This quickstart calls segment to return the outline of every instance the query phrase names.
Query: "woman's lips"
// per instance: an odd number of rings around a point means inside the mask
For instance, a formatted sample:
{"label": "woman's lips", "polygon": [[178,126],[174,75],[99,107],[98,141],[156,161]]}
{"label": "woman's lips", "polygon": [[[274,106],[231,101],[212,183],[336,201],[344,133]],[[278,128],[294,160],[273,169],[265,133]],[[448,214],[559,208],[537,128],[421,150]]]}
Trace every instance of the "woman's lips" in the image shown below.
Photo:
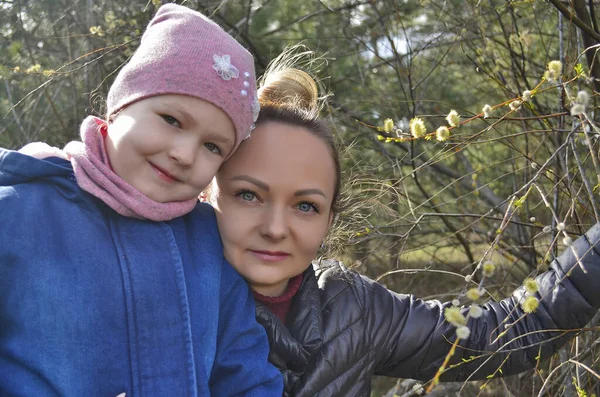
{"label": "woman's lips", "polygon": [[289,254],[284,252],[278,251],[273,252],[273,251],[251,250],[250,250],[256,257],[264,261],[269,262],[277,262],[282,261],[289,257],[291,255]]}
{"label": "woman's lips", "polygon": [[150,164],[152,168],[157,174],[161,179],[169,183],[173,183],[177,181],[179,181],[176,177],[159,167],[151,163]]}

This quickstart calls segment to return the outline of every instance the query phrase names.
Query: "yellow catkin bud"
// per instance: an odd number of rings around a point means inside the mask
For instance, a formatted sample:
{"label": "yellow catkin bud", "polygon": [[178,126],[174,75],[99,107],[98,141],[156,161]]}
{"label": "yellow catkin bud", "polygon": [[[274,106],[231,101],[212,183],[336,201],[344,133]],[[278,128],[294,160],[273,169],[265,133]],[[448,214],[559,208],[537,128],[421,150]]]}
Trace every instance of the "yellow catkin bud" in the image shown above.
{"label": "yellow catkin bud", "polygon": [[484,118],[489,118],[493,110],[491,106],[488,104],[486,104],[482,109],[482,113],[484,114]]}
{"label": "yellow catkin bud", "polygon": [[410,120],[409,125],[411,133],[415,138],[419,138],[423,137],[426,133],[426,128],[424,123],[422,119],[417,117]]}
{"label": "yellow catkin bud", "polygon": [[571,116],[578,116],[584,114],[586,110],[585,106],[581,104],[577,103],[576,103],[571,107],[570,114],[571,112]]}
{"label": "yellow catkin bud", "polygon": [[533,296],[529,296],[525,298],[525,299],[521,304],[521,305],[523,309],[526,313],[531,313],[535,312],[539,305],[539,303],[538,299]]}
{"label": "yellow catkin bud", "polygon": [[454,110],[451,110],[447,116],[446,119],[450,126],[455,127],[457,127],[460,123],[460,117],[458,113]]}
{"label": "yellow catkin bud", "polygon": [[562,73],[562,65],[561,61],[555,60],[548,63],[548,70],[554,73],[555,75],[560,76]]}
{"label": "yellow catkin bud", "polygon": [[515,100],[509,104],[509,108],[513,111],[516,111],[520,109],[522,102],[519,100]]}
{"label": "yellow catkin bud", "polygon": [[25,72],[28,73],[39,73],[41,69],[41,65],[40,64],[36,64],[28,68]]}
{"label": "yellow catkin bud", "polygon": [[545,71],[544,77],[546,80],[551,81],[557,81],[560,77],[562,73],[562,63],[559,61],[555,60],[548,63],[546,73]]}
{"label": "yellow catkin bud", "polygon": [[482,266],[482,271],[485,276],[491,276],[495,272],[496,266],[490,261],[486,261]]}
{"label": "yellow catkin bud", "polygon": [[100,37],[104,36],[104,34],[105,34],[103,29],[102,26],[93,26],[89,28],[89,30],[92,35],[96,35]]}
{"label": "yellow catkin bud", "polygon": [[526,278],[523,283],[523,285],[529,294],[533,294],[537,292],[538,290],[538,284],[536,280],[532,278]]}
{"label": "yellow catkin bud", "polygon": [[470,307],[469,312],[469,316],[473,318],[479,318],[483,314],[483,310],[479,305],[475,304],[474,304]]}
{"label": "yellow catkin bud", "polygon": [[480,298],[481,294],[481,292],[479,288],[475,287],[468,290],[466,293],[467,298],[468,298],[473,301],[475,301]]}
{"label": "yellow catkin bud", "polygon": [[462,339],[467,339],[470,335],[470,331],[468,327],[464,326],[461,326],[457,328],[456,333],[457,338]]}
{"label": "yellow catkin bud", "polygon": [[440,126],[436,131],[436,139],[441,142],[446,141],[450,135],[450,132],[448,128],[444,126]]}
{"label": "yellow catkin bud", "polygon": [[387,133],[391,133],[394,129],[394,123],[392,119],[389,118],[384,120],[383,130]]}
{"label": "yellow catkin bud", "polygon": [[589,94],[585,91],[582,90],[577,93],[577,96],[576,101],[580,104],[585,106],[588,105],[589,101]]}
{"label": "yellow catkin bud", "polygon": [[460,308],[456,307],[449,307],[445,309],[444,314],[445,319],[451,324],[458,327],[466,324],[466,319],[462,314]]}

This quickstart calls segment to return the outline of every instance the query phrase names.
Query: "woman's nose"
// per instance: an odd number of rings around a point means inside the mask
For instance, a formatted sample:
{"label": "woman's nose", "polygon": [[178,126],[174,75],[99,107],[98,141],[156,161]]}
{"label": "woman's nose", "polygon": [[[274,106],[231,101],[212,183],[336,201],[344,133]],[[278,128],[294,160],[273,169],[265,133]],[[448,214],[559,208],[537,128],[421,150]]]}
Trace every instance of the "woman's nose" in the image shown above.
{"label": "woman's nose", "polygon": [[262,232],[263,235],[270,238],[274,240],[279,240],[283,239],[287,236],[289,228],[288,227],[286,215],[284,209],[280,208],[272,208],[274,207],[268,209],[263,219]]}

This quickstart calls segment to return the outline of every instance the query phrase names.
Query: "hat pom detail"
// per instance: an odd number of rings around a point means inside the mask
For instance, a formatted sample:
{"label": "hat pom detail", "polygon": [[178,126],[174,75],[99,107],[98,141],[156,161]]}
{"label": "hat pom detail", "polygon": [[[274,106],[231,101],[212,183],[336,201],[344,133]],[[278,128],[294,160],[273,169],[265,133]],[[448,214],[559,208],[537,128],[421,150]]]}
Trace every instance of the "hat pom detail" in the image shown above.
{"label": "hat pom detail", "polygon": [[253,115],[253,122],[255,123],[257,120],[259,116],[260,110],[260,105],[258,99],[256,95],[254,95],[252,99],[251,107]]}

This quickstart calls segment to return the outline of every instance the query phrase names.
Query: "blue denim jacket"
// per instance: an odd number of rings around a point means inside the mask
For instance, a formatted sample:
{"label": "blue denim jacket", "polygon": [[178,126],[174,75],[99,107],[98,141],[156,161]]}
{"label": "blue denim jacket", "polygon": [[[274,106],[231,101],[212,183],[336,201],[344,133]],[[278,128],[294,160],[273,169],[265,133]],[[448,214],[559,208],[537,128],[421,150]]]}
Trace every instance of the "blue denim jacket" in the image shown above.
{"label": "blue denim jacket", "polygon": [[254,301],[245,282],[224,259],[213,210],[207,205],[199,204],[192,213],[169,222],[151,222],[121,216],[78,187],[69,162],[56,158],[40,160],[15,152],[0,149],[0,396],[115,396],[124,392],[129,396],[281,396],[283,387],[280,373],[267,362],[268,344],[265,332],[255,321]]}

